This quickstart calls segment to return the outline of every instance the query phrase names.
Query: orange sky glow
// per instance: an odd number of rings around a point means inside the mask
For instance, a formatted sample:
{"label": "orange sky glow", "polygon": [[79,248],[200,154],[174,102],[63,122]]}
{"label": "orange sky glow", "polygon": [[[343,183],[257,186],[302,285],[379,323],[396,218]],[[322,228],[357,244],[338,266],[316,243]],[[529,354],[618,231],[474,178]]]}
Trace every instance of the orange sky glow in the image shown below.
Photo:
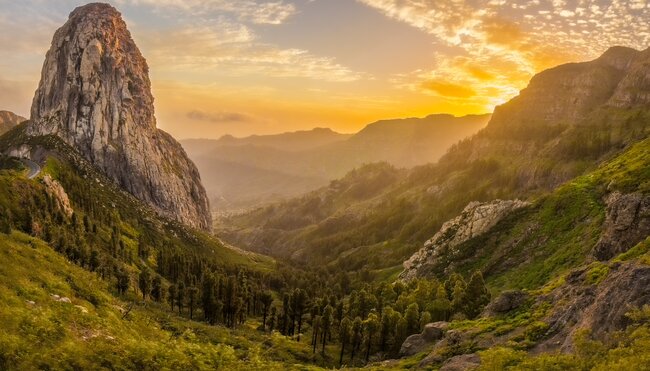
{"label": "orange sky glow", "polygon": [[[383,0],[119,0],[109,1],[121,11],[135,39],[149,63],[159,127],[180,139],[195,137],[216,138],[226,133],[238,136],[328,127],[341,132],[354,132],[377,119],[420,116],[437,113],[465,114],[485,113],[516,95],[536,72],[562,63],[593,59],[614,44],[645,49],[650,40],[650,9],[645,1],[584,1],[544,0],[522,1],[483,0],[475,1]],[[78,1],[0,1],[0,107],[27,116],[45,54],[53,34],[74,7],[83,4]]]}

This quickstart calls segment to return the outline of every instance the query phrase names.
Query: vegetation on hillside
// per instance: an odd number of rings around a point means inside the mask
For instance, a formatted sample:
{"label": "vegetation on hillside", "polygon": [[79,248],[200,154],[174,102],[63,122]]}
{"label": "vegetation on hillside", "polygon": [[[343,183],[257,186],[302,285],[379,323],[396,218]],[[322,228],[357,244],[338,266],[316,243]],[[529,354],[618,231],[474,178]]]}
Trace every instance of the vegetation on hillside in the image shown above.
{"label": "vegetation on hillside", "polygon": [[[575,177],[593,170],[601,163],[616,156],[624,148],[646,137],[650,128],[650,115],[643,109],[626,110],[604,108],[596,110],[576,123],[532,123],[515,128],[511,126],[489,126],[473,137],[457,144],[436,164],[418,167],[398,175],[398,181],[387,182],[369,199],[341,198],[332,185],[300,198],[221,220],[217,226],[218,232],[229,242],[275,256],[292,258],[302,262],[313,261],[327,261],[340,268],[353,271],[365,267],[369,269],[386,269],[398,265],[412,254],[448,220],[457,215],[469,202],[519,198],[536,199]],[[321,214],[315,215],[311,208],[299,209],[296,205],[310,200],[324,206]],[[357,187],[362,188],[377,181],[371,177],[356,177]],[[371,172],[375,164],[366,169],[358,169],[357,173]]]}

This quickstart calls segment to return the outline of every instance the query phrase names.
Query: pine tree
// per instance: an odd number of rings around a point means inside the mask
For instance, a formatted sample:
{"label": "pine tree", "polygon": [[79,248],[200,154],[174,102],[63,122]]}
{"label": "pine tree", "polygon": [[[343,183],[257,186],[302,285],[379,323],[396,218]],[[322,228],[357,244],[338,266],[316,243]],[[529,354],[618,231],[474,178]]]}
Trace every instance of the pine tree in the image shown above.
{"label": "pine tree", "polygon": [[350,341],[350,337],[351,327],[352,323],[348,317],[344,317],[341,321],[339,327],[339,340],[341,344],[340,358],[339,361],[340,366],[342,366],[342,363],[346,345]]}
{"label": "pine tree", "polygon": [[407,330],[408,332],[408,325],[406,319],[401,316],[400,315],[397,319],[394,334],[393,353],[398,354],[402,344],[408,335]]}
{"label": "pine tree", "polygon": [[130,278],[128,272],[123,268],[119,268],[116,273],[118,294],[125,294],[129,287]]}
{"label": "pine tree", "polygon": [[312,322],[312,353],[316,353],[315,352],[320,334],[321,328],[321,316],[316,316]]}
{"label": "pine tree", "polygon": [[473,318],[480,314],[481,310],[490,302],[490,294],[484,282],[482,274],[477,270],[471,277],[469,282],[465,291],[463,307],[464,311],[468,318]]}
{"label": "pine tree", "polygon": [[328,335],[330,334],[333,321],[333,308],[329,305],[327,305],[324,310],[321,322],[322,326],[322,354],[324,355],[326,343],[327,343]]}
{"label": "pine tree", "polygon": [[407,335],[413,334],[419,332],[419,319],[420,317],[418,303],[411,303],[407,308],[405,315],[405,319],[407,323]]}
{"label": "pine tree", "polygon": [[202,302],[204,317],[209,323],[214,324],[216,321],[216,308],[217,300],[215,296],[216,280],[212,273],[207,273],[203,275],[202,288]]}
{"label": "pine tree", "polygon": [[464,282],[460,281],[456,281],[453,291],[451,306],[451,312],[455,314],[463,312],[463,306],[465,299],[465,287]]}
{"label": "pine tree", "polygon": [[176,296],[176,304],[178,308],[179,314],[179,315],[183,313],[182,312],[184,305],[186,290],[185,282],[181,281],[178,286]]}
{"label": "pine tree", "polygon": [[170,306],[172,311],[174,310],[174,305],[176,301],[177,296],[177,292],[178,290],[176,285],[174,284],[173,284],[169,286],[168,291],[168,298]]}
{"label": "pine tree", "polygon": [[447,321],[451,310],[451,303],[447,297],[447,293],[443,285],[439,285],[437,291],[436,296],[431,306],[432,320],[437,321]]}
{"label": "pine tree", "polygon": [[389,338],[394,328],[393,318],[396,312],[389,306],[383,308],[381,319],[380,328],[380,351],[385,351],[386,345]]}
{"label": "pine tree", "polygon": [[367,346],[365,360],[367,363],[368,361],[372,345],[372,339],[379,327],[379,320],[378,316],[374,313],[370,313],[367,318],[364,322],[364,326],[366,337],[366,342]]}
{"label": "pine tree", "polygon": [[193,318],[193,312],[197,297],[199,292],[198,288],[191,286],[186,289],[187,296],[188,298],[188,302],[190,313],[190,320],[194,319]]}
{"label": "pine tree", "polygon": [[292,318],[292,327],[294,321],[297,321],[297,341],[300,341],[300,335],[302,324],[303,316],[306,308],[307,296],[306,292],[303,290],[298,288],[293,292],[291,300],[293,317]]}
{"label": "pine tree", "polygon": [[422,331],[425,325],[432,322],[432,318],[430,313],[427,311],[423,311],[421,314],[419,323],[420,327],[419,331]]}
{"label": "pine tree", "polygon": [[153,299],[157,302],[160,302],[163,298],[164,293],[163,288],[162,280],[161,276],[157,275],[156,274],[152,282],[152,286],[151,295]]}
{"label": "pine tree", "polygon": [[362,337],[362,328],[363,324],[360,317],[356,317],[352,323],[351,330],[351,355],[350,359],[351,363],[354,361],[355,351],[359,348]]}
{"label": "pine tree", "polygon": [[146,296],[148,295],[151,290],[151,276],[149,272],[148,268],[144,267],[141,271],[139,275],[139,279],[138,281],[139,287],[142,293],[143,301],[146,300]]}
{"label": "pine tree", "polygon": [[262,306],[263,323],[262,326],[263,329],[266,329],[267,316],[270,308],[273,302],[273,296],[271,292],[269,291],[265,291],[260,294],[260,299]]}
{"label": "pine tree", "polygon": [[275,326],[277,322],[277,315],[276,313],[277,311],[275,307],[272,307],[270,313],[268,324],[268,331],[272,333],[275,328]]}
{"label": "pine tree", "polygon": [[100,264],[101,264],[99,251],[97,249],[93,248],[90,253],[89,262],[89,266],[90,270],[94,272],[99,268]]}

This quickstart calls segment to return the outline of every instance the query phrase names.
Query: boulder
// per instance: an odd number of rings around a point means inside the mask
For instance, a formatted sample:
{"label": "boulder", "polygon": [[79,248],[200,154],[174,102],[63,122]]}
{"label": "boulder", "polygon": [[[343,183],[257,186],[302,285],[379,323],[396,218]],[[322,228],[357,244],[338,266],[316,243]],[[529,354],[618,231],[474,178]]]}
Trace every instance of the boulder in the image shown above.
{"label": "boulder", "polygon": [[523,291],[519,290],[509,290],[503,292],[492,301],[488,305],[485,309],[484,314],[487,315],[496,315],[508,312],[515,309],[519,308],[523,304],[524,304],[529,297],[529,294]]}
{"label": "boulder", "polygon": [[46,190],[50,196],[54,198],[58,204],[60,208],[65,214],[66,216],[71,217],[73,212],[69,198],[65,190],[59,182],[55,180],[48,174],[47,174],[42,177],[42,183],[46,186]]}
{"label": "boulder", "polygon": [[403,342],[399,352],[399,356],[402,357],[412,356],[425,350],[430,343],[423,338],[421,334],[415,334],[408,336],[404,342]]}
{"label": "boulder", "polygon": [[430,323],[426,325],[421,333],[409,336],[403,343],[400,349],[399,355],[402,357],[409,356],[419,353],[425,350],[435,342],[442,339],[448,326],[448,322],[440,322]]}
{"label": "boulder", "polygon": [[448,327],[448,323],[443,321],[426,324],[421,334],[422,338],[426,341],[433,342],[443,338],[444,334]]}

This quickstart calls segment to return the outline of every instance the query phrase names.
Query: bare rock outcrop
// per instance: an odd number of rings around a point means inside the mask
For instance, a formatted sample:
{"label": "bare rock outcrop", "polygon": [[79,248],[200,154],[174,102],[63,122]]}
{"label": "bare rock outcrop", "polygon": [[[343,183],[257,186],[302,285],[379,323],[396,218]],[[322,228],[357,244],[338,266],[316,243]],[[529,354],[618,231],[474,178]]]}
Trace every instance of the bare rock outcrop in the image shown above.
{"label": "bare rock outcrop", "polygon": [[410,280],[421,275],[424,267],[435,262],[442,254],[455,254],[454,247],[486,232],[496,225],[502,219],[514,211],[529,205],[529,203],[521,200],[496,200],[484,203],[472,202],[468,204],[459,216],[444,223],[441,228],[432,238],[425,242],[424,246],[404,263],[404,270],[398,277],[403,280]]}
{"label": "bare rock outcrop", "polygon": [[48,174],[43,176],[42,181],[45,185],[48,193],[54,198],[62,211],[69,217],[73,215],[73,210],[70,204],[69,198],[67,194],[64,189],[59,182],[54,179]]}
{"label": "bare rock outcrop", "polygon": [[484,316],[491,316],[506,313],[522,306],[530,297],[530,296],[527,292],[519,290],[508,290],[503,292],[488,304],[483,313]]}
{"label": "bare rock outcrop", "polygon": [[577,331],[587,329],[595,339],[607,341],[612,332],[623,329],[631,322],[625,315],[632,310],[650,303],[650,267],[632,263],[613,263],[607,276],[599,283],[594,285],[586,281],[587,269],[576,270],[567,276],[565,284],[539,300],[553,303],[553,310],[550,315],[545,321],[550,325],[546,335],[547,339],[536,347],[535,352],[561,350],[570,352],[573,348],[573,338]]}
{"label": "bare rock outcrop", "polygon": [[610,259],[621,253],[626,251],[650,235],[650,196],[639,193],[624,194],[617,192],[613,192],[606,197],[605,202],[607,206],[606,211],[606,217],[603,227],[603,231],[599,240],[594,248],[594,256],[601,261]]}
{"label": "bare rock outcrop", "polygon": [[121,187],[143,201],[149,204],[160,214],[196,228],[209,229],[211,224],[208,202],[197,168],[188,158],[181,146],[168,134],[156,128],[156,123],[147,64],[132,38],[119,12],[108,4],[93,3],[74,9],[68,20],[55,34],[43,66],[41,80],[33,100],[28,134],[33,136],[56,135],[74,148]]}

